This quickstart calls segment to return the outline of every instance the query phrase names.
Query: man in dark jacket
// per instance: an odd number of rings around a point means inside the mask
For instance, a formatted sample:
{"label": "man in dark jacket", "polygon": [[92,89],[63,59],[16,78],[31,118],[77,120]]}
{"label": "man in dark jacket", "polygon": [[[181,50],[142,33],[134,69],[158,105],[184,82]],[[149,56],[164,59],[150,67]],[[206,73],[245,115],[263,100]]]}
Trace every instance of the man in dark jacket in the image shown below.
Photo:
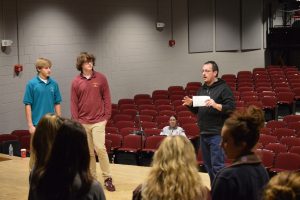
{"label": "man in dark jacket", "polygon": [[217,64],[213,61],[209,61],[204,64],[202,70],[202,75],[204,80],[204,84],[201,89],[197,92],[197,96],[208,96],[211,98],[205,101],[205,106],[193,107],[193,100],[187,96],[183,98],[183,105],[188,106],[190,110],[194,113],[198,115],[198,124],[200,128],[200,145],[203,157],[205,167],[209,174],[211,182],[211,184],[217,172],[224,167],[224,154],[220,146],[221,140],[221,136],[220,134],[225,120],[229,115],[235,108],[235,104],[233,94],[231,90],[227,85],[224,80],[217,78],[219,70]]}

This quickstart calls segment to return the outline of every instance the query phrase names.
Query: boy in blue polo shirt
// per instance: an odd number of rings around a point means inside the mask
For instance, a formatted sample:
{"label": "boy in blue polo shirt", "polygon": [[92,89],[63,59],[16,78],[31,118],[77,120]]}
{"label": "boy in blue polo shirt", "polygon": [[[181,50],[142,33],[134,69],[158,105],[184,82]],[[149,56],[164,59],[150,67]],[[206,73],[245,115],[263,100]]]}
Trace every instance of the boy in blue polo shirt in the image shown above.
{"label": "boy in blue polo shirt", "polygon": [[56,81],[50,77],[52,64],[51,61],[45,58],[38,58],[35,65],[36,69],[38,73],[36,77],[32,79],[27,83],[23,101],[25,105],[25,112],[29,131],[32,135],[35,131],[35,128],[39,121],[45,114],[50,113],[55,113],[60,116],[61,114],[61,108],[60,103],[62,100],[58,85]]}

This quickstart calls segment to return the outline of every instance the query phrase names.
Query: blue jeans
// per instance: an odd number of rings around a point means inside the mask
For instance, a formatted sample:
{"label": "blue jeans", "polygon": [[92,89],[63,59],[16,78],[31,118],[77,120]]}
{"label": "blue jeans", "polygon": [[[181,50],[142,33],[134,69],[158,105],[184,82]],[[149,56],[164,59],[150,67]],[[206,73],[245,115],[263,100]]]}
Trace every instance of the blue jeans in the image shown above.
{"label": "blue jeans", "polygon": [[221,141],[221,136],[218,134],[211,135],[209,134],[201,134],[200,137],[200,145],[202,153],[204,164],[207,171],[209,175],[211,183],[212,183],[215,177],[215,176],[219,170],[225,167],[224,160],[224,154],[222,149],[220,145]]}

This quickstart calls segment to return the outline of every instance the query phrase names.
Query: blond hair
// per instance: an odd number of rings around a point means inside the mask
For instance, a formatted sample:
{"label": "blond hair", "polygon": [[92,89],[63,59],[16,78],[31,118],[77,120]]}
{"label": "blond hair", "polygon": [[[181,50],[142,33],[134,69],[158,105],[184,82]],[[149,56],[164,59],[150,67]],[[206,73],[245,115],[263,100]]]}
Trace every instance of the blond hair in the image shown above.
{"label": "blond hair", "polygon": [[39,72],[38,69],[40,69],[44,67],[48,67],[50,68],[52,67],[52,63],[49,59],[45,58],[41,58],[43,57],[39,58],[36,60],[35,66],[38,73]]}
{"label": "blond hair", "polygon": [[142,200],[147,200],[158,199],[162,200],[177,199],[183,200],[206,199],[207,193],[204,185],[198,171],[195,152],[192,144],[186,137],[180,136],[174,136],[170,137],[166,137],[161,144],[159,148],[155,153],[152,164],[152,168],[146,181],[143,185],[142,196]]}
{"label": "blond hair", "polygon": [[300,199],[300,172],[289,172],[285,171],[287,172],[282,172],[273,177],[269,182],[265,188],[263,192],[263,200],[296,200]]}

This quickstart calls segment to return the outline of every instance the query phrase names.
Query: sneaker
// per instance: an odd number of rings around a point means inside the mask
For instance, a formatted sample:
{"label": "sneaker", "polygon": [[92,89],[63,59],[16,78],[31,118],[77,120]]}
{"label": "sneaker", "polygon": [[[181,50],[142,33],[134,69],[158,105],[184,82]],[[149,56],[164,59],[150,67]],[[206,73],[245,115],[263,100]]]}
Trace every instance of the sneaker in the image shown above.
{"label": "sneaker", "polygon": [[112,192],[115,191],[115,187],[112,182],[112,178],[107,178],[104,182],[104,186],[105,186],[107,190]]}

